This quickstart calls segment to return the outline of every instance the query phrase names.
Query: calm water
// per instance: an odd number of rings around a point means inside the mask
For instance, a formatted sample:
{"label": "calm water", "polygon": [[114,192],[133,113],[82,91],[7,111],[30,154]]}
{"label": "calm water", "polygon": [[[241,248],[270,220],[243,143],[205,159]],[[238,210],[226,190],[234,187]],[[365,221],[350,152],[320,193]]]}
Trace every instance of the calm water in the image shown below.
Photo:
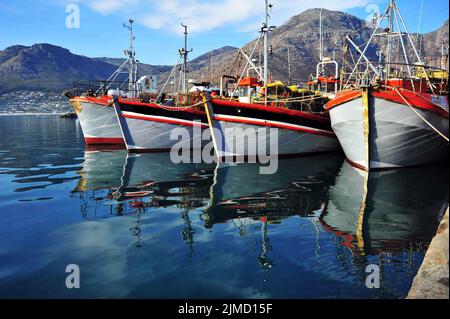
{"label": "calm water", "polygon": [[[363,193],[364,175],[346,164],[340,154],[281,160],[277,174],[270,176],[260,175],[256,164],[241,164],[217,169],[208,165],[173,165],[167,154],[128,155],[125,151],[85,151],[80,128],[75,120],[48,116],[0,116],[0,297],[195,298],[399,298],[406,295],[448,201],[448,167],[428,167],[376,173],[369,177],[367,197]],[[81,288],[68,290],[65,286],[67,264],[78,264],[81,270]],[[367,264],[378,264],[381,271],[381,289],[367,289],[365,268]],[[359,209],[365,197],[366,210]],[[358,232],[358,221],[363,223]]]}

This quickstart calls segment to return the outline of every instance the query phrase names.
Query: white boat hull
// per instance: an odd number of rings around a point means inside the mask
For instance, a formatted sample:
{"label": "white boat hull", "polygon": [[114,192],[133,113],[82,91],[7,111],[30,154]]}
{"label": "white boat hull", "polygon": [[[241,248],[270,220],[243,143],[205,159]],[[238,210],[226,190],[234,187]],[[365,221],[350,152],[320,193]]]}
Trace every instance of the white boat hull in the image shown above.
{"label": "white boat hull", "polygon": [[216,99],[207,103],[207,114],[209,123],[214,129],[212,136],[218,156],[222,158],[246,157],[299,155],[331,152],[340,150],[340,145],[335,135],[331,130],[329,119],[321,116],[284,108],[268,107],[252,104],[241,103]]}
{"label": "white boat hull", "polygon": [[308,133],[289,129],[275,128],[265,126],[231,122],[227,121],[217,121],[216,128],[219,128],[222,139],[222,149],[221,153],[222,157],[234,156],[239,157],[251,157],[261,155],[289,155],[312,154],[330,152],[336,151],[340,149],[338,140],[334,137],[324,135]]}
{"label": "white boat hull", "polygon": [[[161,121],[157,121],[149,119],[143,119],[142,114],[137,114],[122,112],[116,106],[117,118],[119,119],[120,127],[124,141],[128,150],[137,152],[142,151],[166,152],[171,151],[174,146],[185,149],[201,149],[204,144],[208,141],[201,141],[202,128],[197,126],[194,134],[194,125],[192,121],[186,121],[186,125],[166,123]],[[177,135],[178,131],[183,134],[183,138]],[[139,117],[141,118],[133,118],[133,116]],[[157,120],[163,120],[162,117]],[[171,139],[171,134],[174,137]]]}
{"label": "white boat hull", "polygon": [[[383,169],[416,166],[437,162],[443,160],[448,152],[446,141],[440,136],[413,111],[409,106],[378,98],[372,96],[369,100],[369,136],[368,140],[369,150],[369,162],[366,157],[366,140],[363,129],[363,103],[362,98],[351,100],[331,109],[330,114],[332,127],[339,140],[348,160],[356,166],[367,170],[372,169]],[[436,128],[448,137],[448,119],[430,111],[415,109]]]}
{"label": "white boat hull", "polygon": [[74,100],[70,100],[71,104],[77,114],[78,119],[83,132],[86,144],[90,145],[95,144],[122,144],[124,143],[118,121],[113,107],[86,101]]}

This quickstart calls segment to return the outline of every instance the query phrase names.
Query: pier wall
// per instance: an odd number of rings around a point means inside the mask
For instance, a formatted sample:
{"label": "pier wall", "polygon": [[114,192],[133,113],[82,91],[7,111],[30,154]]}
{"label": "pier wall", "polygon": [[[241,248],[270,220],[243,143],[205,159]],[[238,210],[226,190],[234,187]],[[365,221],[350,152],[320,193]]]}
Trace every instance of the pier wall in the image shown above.
{"label": "pier wall", "polygon": [[423,262],[414,280],[411,288],[407,297],[407,299],[449,299],[449,211],[448,208],[438,228],[437,233],[430,245]]}

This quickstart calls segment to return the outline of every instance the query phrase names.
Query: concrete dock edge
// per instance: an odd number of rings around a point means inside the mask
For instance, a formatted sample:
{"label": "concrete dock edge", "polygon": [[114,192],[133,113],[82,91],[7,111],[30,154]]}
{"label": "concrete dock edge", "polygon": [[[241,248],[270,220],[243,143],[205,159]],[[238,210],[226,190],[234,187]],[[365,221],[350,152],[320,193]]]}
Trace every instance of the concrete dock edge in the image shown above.
{"label": "concrete dock edge", "polygon": [[414,278],[412,286],[406,299],[449,299],[449,212],[448,208],[446,213],[442,219],[437,231],[436,235],[433,239],[426,254],[423,262],[415,278]]}

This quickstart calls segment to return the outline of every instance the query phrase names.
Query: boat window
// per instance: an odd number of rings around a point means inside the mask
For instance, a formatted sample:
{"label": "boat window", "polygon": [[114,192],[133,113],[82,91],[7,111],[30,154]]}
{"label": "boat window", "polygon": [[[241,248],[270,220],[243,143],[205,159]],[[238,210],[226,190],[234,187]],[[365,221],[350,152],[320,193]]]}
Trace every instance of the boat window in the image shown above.
{"label": "boat window", "polygon": [[240,87],[239,92],[239,96],[248,96],[249,94],[249,87]]}

